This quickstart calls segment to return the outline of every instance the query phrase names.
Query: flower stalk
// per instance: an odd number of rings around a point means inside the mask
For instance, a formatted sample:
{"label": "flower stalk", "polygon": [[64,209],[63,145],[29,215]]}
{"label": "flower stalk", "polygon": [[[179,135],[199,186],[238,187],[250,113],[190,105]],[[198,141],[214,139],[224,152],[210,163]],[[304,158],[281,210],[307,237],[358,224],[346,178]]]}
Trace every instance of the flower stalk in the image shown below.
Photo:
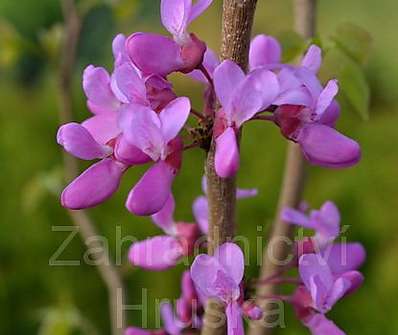
{"label": "flower stalk", "polygon": [[[286,243],[287,240],[292,241],[294,231],[293,227],[285,222],[280,218],[280,214],[283,208],[288,207],[296,208],[301,202],[305,184],[306,174],[306,163],[299,146],[295,143],[289,143],[287,152],[284,175],[275,220],[272,227],[268,242],[268,247],[264,248],[263,262],[259,277],[260,281],[266,278],[270,278],[275,274],[280,272],[289,256],[292,251],[292,244]],[[305,38],[310,39],[315,35],[316,17],[316,0],[294,0],[294,21],[296,32]],[[250,329],[250,335],[270,335],[274,330],[274,328],[266,327],[266,320],[258,322],[252,322]],[[257,288],[256,297],[273,296],[277,294],[278,287],[277,283],[267,285],[259,285]],[[266,299],[257,298],[257,302],[263,309],[266,318],[267,308],[271,307]]]}
{"label": "flower stalk", "polygon": [[[123,303],[124,292],[123,283],[120,275],[109,257],[108,253],[100,242],[96,242],[99,235],[96,229],[95,224],[85,210],[78,211],[68,210],[71,219],[78,229],[83,241],[91,241],[90,246],[101,252],[96,252],[94,256],[98,271],[102,279],[108,290],[109,298],[109,307],[111,323],[111,335],[119,335],[123,334],[124,328],[124,313],[121,308]],[[62,124],[73,120],[72,77],[76,59],[76,54],[81,28],[81,19],[77,11],[74,0],[62,0],[62,6],[65,23],[65,32],[62,50],[62,57],[58,73],[59,101],[59,119]],[[75,177],[79,172],[78,162],[76,158],[64,153],[64,170],[65,178],[68,182]]]}
{"label": "flower stalk", "polygon": [[[215,171],[215,141],[213,140],[207,155],[205,169],[207,180],[209,207],[209,223],[208,246],[208,252],[211,256],[216,248],[233,237],[235,228],[235,218],[236,184],[235,177],[229,178],[220,178]],[[223,60],[228,59],[232,60],[238,64],[242,69],[246,70],[248,63],[248,55],[250,43],[251,32],[257,0],[224,0],[223,5],[222,43],[221,56]],[[202,331],[202,335],[216,335],[225,333],[225,322],[224,307],[218,302],[210,299],[205,312],[204,324]]]}

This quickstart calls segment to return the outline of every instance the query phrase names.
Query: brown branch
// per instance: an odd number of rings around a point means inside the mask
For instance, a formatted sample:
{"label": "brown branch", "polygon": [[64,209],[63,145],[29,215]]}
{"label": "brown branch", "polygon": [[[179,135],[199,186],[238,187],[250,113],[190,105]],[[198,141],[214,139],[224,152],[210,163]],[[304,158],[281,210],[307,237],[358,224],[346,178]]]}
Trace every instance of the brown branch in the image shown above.
{"label": "brown branch", "polygon": [[[83,241],[90,244],[90,248],[94,248],[97,252],[92,254],[94,260],[100,275],[108,290],[109,298],[112,335],[122,335],[124,328],[124,320],[122,308],[122,301],[118,301],[123,295],[124,290],[122,280],[109,255],[98,238],[99,234],[96,230],[95,225],[89,216],[86,211],[69,211],[68,212],[73,222],[78,228]],[[76,58],[76,51],[81,29],[81,20],[77,12],[74,0],[62,0],[62,7],[65,23],[65,29],[63,45],[61,52],[61,62],[58,75],[59,101],[59,117],[62,124],[73,120],[73,109],[72,84],[73,74]],[[64,168],[65,178],[69,181],[79,173],[78,161],[68,154],[64,154]]]}
{"label": "brown branch", "polygon": [[[280,212],[285,207],[297,207],[301,201],[305,182],[305,162],[301,150],[298,145],[294,143],[289,143],[282,186],[275,220],[271,230],[270,236],[267,247],[264,251],[262,268],[260,274],[260,279],[270,277],[276,273],[280,272],[289,260],[289,257],[292,252],[292,245],[288,241],[293,241],[294,228],[280,219]],[[295,30],[305,38],[309,38],[313,37],[315,33],[316,17],[316,0],[294,0],[295,14]],[[252,322],[250,326],[250,335],[267,335],[273,333],[272,321],[267,320],[267,314],[273,306],[266,300],[258,299],[258,304],[265,310],[265,319],[258,322]],[[259,285],[256,294],[257,297],[266,296],[274,296],[277,292],[277,285]]]}
{"label": "brown branch", "polygon": [[[208,250],[209,254],[213,254],[216,247],[233,238],[235,227],[235,217],[236,185],[235,178],[229,178],[225,179],[218,177],[215,171],[215,143],[213,139],[208,153],[205,167],[208,189],[209,211],[209,221]],[[223,5],[223,15],[222,44],[221,55],[222,59],[231,59],[241,66],[245,71],[247,67],[251,32],[257,0],[224,0]],[[203,330],[202,335],[216,335],[225,333],[225,322],[224,307],[218,302],[211,299],[206,307]]]}

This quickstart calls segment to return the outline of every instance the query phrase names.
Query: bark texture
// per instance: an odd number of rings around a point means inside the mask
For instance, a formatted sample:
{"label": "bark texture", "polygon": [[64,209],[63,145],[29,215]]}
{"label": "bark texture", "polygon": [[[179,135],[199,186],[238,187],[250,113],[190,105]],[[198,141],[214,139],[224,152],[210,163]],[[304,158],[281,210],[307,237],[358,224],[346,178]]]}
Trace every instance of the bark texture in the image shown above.
{"label": "bark texture", "polygon": [[[214,163],[215,157],[215,143],[213,140],[206,158],[205,170],[207,179],[209,207],[209,224],[208,247],[209,254],[212,255],[217,247],[227,241],[233,238],[235,227],[235,219],[236,185],[235,178],[230,178],[224,179],[217,176]],[[258,0],[224,0],[223,5],[222,42],[221,57],[223,60],[230,59],[237,63],[245,70],[247,69],[251,32],[257,1]],[[225,334],[226,328],[224,309],[225,307],[220,303],[211,299],[206,307],[204,322],[202,333],[204,335],[218,335]]]}

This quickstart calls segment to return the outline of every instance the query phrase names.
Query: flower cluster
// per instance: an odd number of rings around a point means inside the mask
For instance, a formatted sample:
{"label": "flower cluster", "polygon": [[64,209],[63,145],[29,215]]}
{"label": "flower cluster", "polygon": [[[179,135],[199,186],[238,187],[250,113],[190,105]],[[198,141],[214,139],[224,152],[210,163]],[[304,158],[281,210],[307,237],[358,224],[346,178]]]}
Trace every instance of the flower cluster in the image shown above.
{"label": "flower cluster", "polygon": [[[361,154],[359,144],[334,129],[341,110],[336,98],[339,88],[337,80],[332,79],[323,86],[317,75],[322,63],[322,51],[317,45],[311,45],[298,65],[281,63],[282,47],[272,36],[260,35],[254,38],[250,46],[249,69],[247,73],[231,60],[222,61],[199,37],[189,31],[189,25],[211,5],[212,0],[161,0],[161,21],[171,36],[140,32],[127,36],[118,34],[113,41],[114,68],[111,74],[105,68],[89,65],[83,72],[83,87],[92,116],[81,123],[67,123],[58,129],[57,142],[69,153],[80,159],[97,161],[68,185],[61,194],[61,202],[64,207],[75,210],[93,207],[105,201],[117,191],[122,177],[129,168],[139,165],[151,164],[129,193],[125,205],[129,212],[141,216],[149,216],[164,233],[133,244],[129,252],[129,260],[133,266],[155,271],[162,271],[173,267],[183,259],[202,247],[209,229],[207,192],[205,178],[203,184],[203,194],[194,201],[193,210],[196,223],[179,222],[174,220],[175,200],[172,193],[173,181],[181,169],[184,150],[199,147],[209,150],[210,142],[215,145],[214,166],[219,178],[233,177],[239,169],[240,159],[238,137],[243,124],[253,120],[262,120],[278,126],[286,139],[298,143],[304,155],[310,163],[324,167],[339,168],[352,166],[359,161]],[[306,212],[287,208],[282,213],[283,221],[315,230],[315,235],[298,242],[294,251],[296,257],[290,267],[298,267],[299,273],[295,294],[285,299],[293,305],[300,320],[316,335],[343,334],[325,315],[337,301],[356,290],[364,279],[357,270],[366,256],[363,248],[359,243],[340,244],[334,243],[340,232],[338,210],[332,202],[326,202],[319,211]],[[169,302],[160,306],[164,329],[149,331],[133,327],[126,329],[126,335],[170,334],[177,335],[202,326],[203,306],[209,298],[215,298],[225,305],[229,334],[244,334],[242,316],[257,320],[263,318],[263,311],[251,300],[246,301],[243,293],[244,257],[239,247],[231,242],[218,247],[213,256],[202,254],[196,257],[190,270],[183,273],[180,297],[175,310]],[[205,92],[202,113],[193,108],[188,97],[179,97],[174,90],[169,75],[176,72],[203,83]],[[237,198],[247,198],[257,195],[256,189],[247,190],[237,189]],[[197,122],[196,129],[185,125],[191,115]],[[189,141],[183,134],[184,129],[188,129]],[[347,259],[343,260],[343,247],[346,252]],[[267,278],[258,283],[267,285]]]}
{"label": "flower cluster", "polygon": [[[94,115],[82,123],[68,123],[58,130],[57,141],[66,151],[83,160],[100,160],[73,181],[64,191],[61,198],[63,206],[72,209],[81,209],[95,206],[109,198],[118,188],[122,175],[132,166],[153,162],[153,164],[133,188],[127,198],[126,206],[129,211],[137,215],[152,215],[161,210],[169,199],[173,180],[181,167],[184,144],[181,137],[181,132],[191,113],[212,124],[211,135],[216,143],[215,166],[217,174],[222,178],[234,176],[239,167],[239,155],[237,135],[243,124],[251,120],[271,121],[280,127],[282,133],[286,138],[299,144],[305,156],[311,163],[328,167],[346,167],[355,164],[360,158],[360,149],[357,143],[336,131],[334,127],[341,110],[335,98],[338,91],[337,80],[331,80],[323,88],[316,75],[321,65],[321,50],[315,45],[311,46],[298,66],[281,63],[281,47],[276,39],[261,34],[253,39],[250,50],[250,70],[246,75],[239,66],[230,60],[220,62],[216,54],[211,50],[196,35],[188,33],[188,26],[211,4],[211,0],[191,1],[162,0],[161,5],[162,23],[174,38],[150,33],[135,33],[127,38],[120,34],[113,40],[114,68],[111,75],[103,68],[90,65],[85,70],[83,76],[83,88],[87,98],[87,106]],[[177,97],[167,76],[174,72],[180,72],[206,84],[206,90],[203,114],[195,113],[187,97]],[[221,108],[213,109],[215,97],[220,103]]]}

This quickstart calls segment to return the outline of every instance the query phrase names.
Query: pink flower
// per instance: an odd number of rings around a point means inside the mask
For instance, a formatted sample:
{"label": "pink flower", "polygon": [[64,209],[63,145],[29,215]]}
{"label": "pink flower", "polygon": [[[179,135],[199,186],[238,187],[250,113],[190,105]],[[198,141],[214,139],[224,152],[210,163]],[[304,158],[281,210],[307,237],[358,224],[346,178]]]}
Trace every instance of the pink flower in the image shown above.
{"label": "pink flower", "polygon": [[[62,193],[61,198],[61,202],[64,207],[71,209],[82,209],[96,206],[112,196],[118,189],[122,175],[130,166],[148,162],[150,158],[137,148],[131,145],[125,145],[123,139],[114,123],[115,119],[112,114],[105,113],[96,116],[86,121],[82,125],[75,123],[70,123],[60,127],[57,134],[57,142],[64,147],[65,150],[80,159],[89,160],[100,159],[100,161],[93,165],[85,171],[67,186]],[[123,158],[116,153],[121,151],[119,150],[123,145]]]}
{"label": "pink flower", "polygon": [[138,242],[132,244],[129,251],[129,259],[132,264],[139,267],[154,271],[162,271],[175,266],[182,258],[191,254],[199,234],[197,225],[181,222],[175,222],[174,218],[175,202],[171,193],[166,203],[162,209],[157,213],[152,215],[152,219],[155,224],[163,230],[166,235],[157,236]]}
{"label": "pink flower", "polygon": [[155,163],[144,175],[132,190],[129,195],[126,204],[127,209],[131,212],[137,215],[151,215],[161,210],[169,197],[171,190],[172,183],[181,165],[182,147],[182,143],[178,135],[188,118],[190,111],[190,103],[188,98],[181,97],[176,99],[171,102],[158,114],[149,107],[131,104],[122,110],[119,124],[128,143],[138,148],[152,159]]}
{"label": "pink flower", "polygon": [[335,303],[346,295],[351,293],[361,286],[363,279],[363,275],[357,271],[351,271],[336,275],[333,274],[326,260],[319,254],[308,254],[301,256],[299,262],[299,273],[306,289],[310,294],[312,301],[312,307],[320,313],[324,314],[331,310]]}
{"label": "pink flower", "polygon": [[214,82],[216,93],[222,107],[217,113],[214,129],[214,135],[216,142],[215,169],[218,175],[223,178],[231,177],[235,175],[239,167],[239,151],[236,138],[236,134],[240,127],[258,113],[270,106],[279,93],[279,84],[276,75],[270,71],[263,69],[256,70],[246,76],[240,67],[232,61],[226,60],[218,66],[214,72]]}
{"label": "pink flower", "polygon": [[244,332],[243,327],[242,312],[239,303],[241,296],[240,284],[243,278],[244,268],[244,257],[240,248],[236,245],[232,243],[225,243],[216,250],[214,256],[210,256],[203,254],[196,257],[191,267],[191,277],[195,284],[198,293],[207,298],[216,298],[225,303],[226,307],[228,330],[228,335],[242,335]]}
{"label": "pink flower", "polygon": [[206,47],[205,43],[200,40],[193,34],[189,34],[187,30],[190,23],[203,13],[211,4],[213,0],[199,0],[193,5],[191,0],[161,0],[161,12],[162,22],[166,29],[172,34],[174,39],[171,39],[160,35],[148,33],[137,33],[130,36],[127,41],[127,48],[129,56],[137,67],[146,75],[155,74],[166,76],[171,73],[177,71],[185,73],[189,73],[195,69],[202,63]]}
{"label": "pink flower", "polygon": [[281,216],[282,220],[289,223],[298,225],[302,227],[314,230],[316,233],[313,239],[318,247],[322,247],[333,242],[334,239],[337,238],[340,232],[340,214],[338,209],[334,203],[330,201],[326,201],[319,210],[312,210],[309,215],[292,208],[286,208],[282,210]]}
{"label": "pink flower", "polygon": [[363,283],[363,275],[357,271],[350,271],[338,274],[333,274],[328,264],[327,260],[318,254],[308,254],[301,257],[299,263],[299,271],[303,284],[297,288],[291,300],[295,309],[297,315],[304,325],[310,329],[312,334],[317,335],[331,334],[332,335],[343,335],[344,333],[331,321],[326,318],[324,314],[331,310],[335,303],[342,298],[356,291]]}

